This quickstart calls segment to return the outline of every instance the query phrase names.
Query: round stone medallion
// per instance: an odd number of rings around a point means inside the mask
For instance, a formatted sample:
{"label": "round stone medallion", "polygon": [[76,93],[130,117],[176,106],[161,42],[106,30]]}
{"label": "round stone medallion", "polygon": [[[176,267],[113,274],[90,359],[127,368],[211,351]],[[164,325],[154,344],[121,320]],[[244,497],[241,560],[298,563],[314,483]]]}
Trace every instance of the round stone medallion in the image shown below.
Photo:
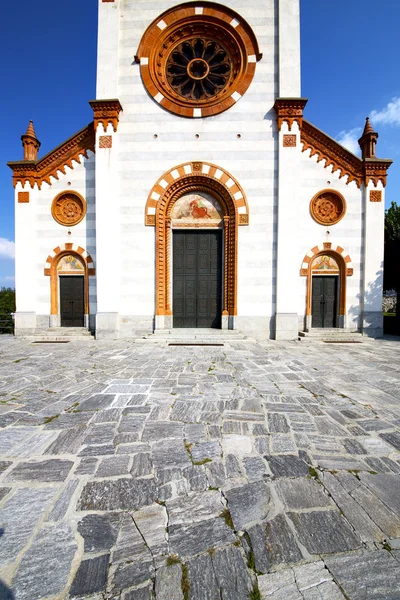
{"label": "round stone medallion", "polygon": [[342,219],[346,211],[346,202],[343,196],[338,192],[330,190],[323,190],[314,196],[310,203],[310,211],[314,220],[320,224],[327,226],[336,224]]}
{"label": "round stone medallion", "polygon": [[78,224],[85,217],[86,211],[86,203],[83,197],[76,192],[65,191],[61,193],[53,200],[52,207],[52,214],[54,219],[60,224],[66,226],[73,226]]}

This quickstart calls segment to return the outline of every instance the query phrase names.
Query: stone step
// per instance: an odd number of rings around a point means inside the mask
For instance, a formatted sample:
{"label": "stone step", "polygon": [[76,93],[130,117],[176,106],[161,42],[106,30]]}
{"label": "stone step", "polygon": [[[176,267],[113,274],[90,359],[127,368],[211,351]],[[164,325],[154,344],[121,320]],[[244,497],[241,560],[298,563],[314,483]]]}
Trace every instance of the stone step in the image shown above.
{"label": "stone step", "polygon": [[322,334],[325,335],[333,334],[337,335],[342,334],[354,334],[363,335],[356,329],[334,328],[313,328],[308,331],[300,331],[298,336],[305,337],[311,337],[315,336],[317,337]]}
{"label": "stone step", "polygon": [[333,342],[341,343],[352,342],[361,342],[366,340],[363,335],[355,330],[351,330],[328,328],[326,329],[314,329],[308,332],[299,332],[299,340],[310,342],[314,341]]}
{"label": "stone step", "polygon": [[171,336],[176,337],[198,337],[202,336],[213,337],[227,337],[246,336],[238,330],[219,329],[199,328],[174,328],[172,329],[155,330],[153,334],[148,334],[156,337],[167,338]]}
{"label": "stone step", "polygon": [[75,327],[68,328],[56,327],[52,327],[44,330],[41,330],[34,334],[29,336],[22,336],[28,341],[40,343],[55,343],[64,342],[85,341],[85,342],[94,340],[94,336],[88,329]]}

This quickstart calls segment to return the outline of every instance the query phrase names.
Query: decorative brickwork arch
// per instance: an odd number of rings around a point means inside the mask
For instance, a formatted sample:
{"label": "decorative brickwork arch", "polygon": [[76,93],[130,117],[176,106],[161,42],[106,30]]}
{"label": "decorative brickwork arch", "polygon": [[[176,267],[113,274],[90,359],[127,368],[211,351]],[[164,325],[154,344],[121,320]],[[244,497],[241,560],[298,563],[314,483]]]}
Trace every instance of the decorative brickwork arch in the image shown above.
{"label": "decorative brickwork arch", "polygon": [[164,196],[169,194],[172,187],[175,189],[176,183],[182,179],[192,178],[194,184],[198,181],[207,181],[210,186],[214,185],[228,193],[234,204],[238,217],[238,225],[249,225],[249,211],[247,199],[243,189],[232,175],[224,169],[211,163],[197,162],[190,162],[175,167],[166,173],[159,179],[150,192],[147,200],[145,212],[145,224],[149,226],[155,226],[158,203]]}
{"label": "decorative brickwork arch", "polygon": [[311,308],[312,300],[312,267],[313,263],[318,256],[323,255],[331,256],[337,263],[339,267],[339,316],[344,316],[346,313],[346,276],[352,276],[354,271],[351,259],[347,252],[340,246],[327,242],[314,247],[304,257],[300,271],[300,275],[307,277],[306,316],[311,316],[312,312]]}
{"label": "decorative brickwork arch", "polygon": [[44,276],[50,276],[51,309],[50,314],[55,315],[59,314],[59,286],[57,268],[58,263],[64,256],[69,255],[76,256],[84,266],[85,288],[85,314],[89,315],[89,282],[88,277],[95,276],[95,270],[92,258],[84,249],[76,244],[66,243],[55,248],[47,258],[44,270]]}
{"label": "decorative brickwork arch", "polygon": [[233,316],[237,314],[237,262],[238,228],[239,224],[247,225],[249,221],[248,206],[243,190],[235,180],[227,173],[214,165],[203,163],[188,163],[175,168],[167,173],[156,183],[149,196],[146,207],[146,225],[155,225],[156,229],[156,315],[172,315],[171,286],[171,269],[172,265],[171,248],[171,212],[176,201],[187,193],[209,193],[219,204],[223,212],[224,247],[223,282],[223,316]]}

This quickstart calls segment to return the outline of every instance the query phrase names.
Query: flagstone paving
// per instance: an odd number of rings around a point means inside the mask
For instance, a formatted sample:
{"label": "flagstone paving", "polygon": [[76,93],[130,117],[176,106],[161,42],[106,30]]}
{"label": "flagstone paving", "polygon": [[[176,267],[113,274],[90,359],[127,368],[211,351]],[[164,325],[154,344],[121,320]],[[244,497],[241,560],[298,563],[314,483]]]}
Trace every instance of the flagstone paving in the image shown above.
{"label": "flagstone paving", "polygon": [[400,341],[388,340],[349,344],[231,341],[222,347],[172,347],[131,341],[57,344],[33,344],[4,336],[0,340],[0,599],[18,600],[63,599],[107,600],[400,600]]}

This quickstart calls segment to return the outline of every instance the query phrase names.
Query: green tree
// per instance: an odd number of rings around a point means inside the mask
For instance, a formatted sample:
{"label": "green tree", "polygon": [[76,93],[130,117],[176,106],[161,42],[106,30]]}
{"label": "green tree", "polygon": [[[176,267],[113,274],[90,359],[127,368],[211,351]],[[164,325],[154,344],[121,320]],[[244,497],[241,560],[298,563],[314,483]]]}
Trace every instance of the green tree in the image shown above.
{"label": "green tree", "polygon": [[385,240],[384,263],[384,286],[385,290],[396,290],[398,297],[396,315],[396,320],[395,331],[400,332],[400,243],[400,207],[397,203],[392,201],[390,208],[385,211]]}
{"label": "green tree", "polygon": [[0,333],[5,332],[13,332],[13,320],[12,315],[15,311],[15,289],[2,287],[0,290]]}

